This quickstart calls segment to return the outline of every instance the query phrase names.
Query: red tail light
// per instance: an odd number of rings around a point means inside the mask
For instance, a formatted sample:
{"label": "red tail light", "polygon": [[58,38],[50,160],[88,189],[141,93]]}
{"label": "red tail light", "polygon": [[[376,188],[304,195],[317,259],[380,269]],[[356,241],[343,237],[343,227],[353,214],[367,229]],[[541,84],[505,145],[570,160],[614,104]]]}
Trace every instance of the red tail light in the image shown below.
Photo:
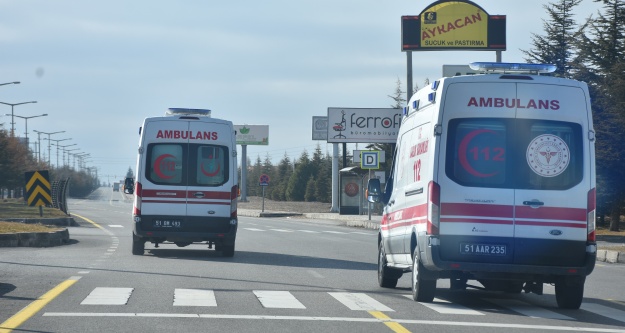
{"label": "red tail light", "polygon": [[428,204],[427,227],[427,233],[430,235],[439,235],[440,219],[440,186],[436,183],[434,181],[430,181],[428,185]]}
{"label": "red tail light", "polygon": [[592,188],[588,193],[587,204],[587,242],[596,242],[596,188]]}
{"label": "red tail light", "polygon": [[137,182],[136,181],[135,188],[135,198],[133,210],[133,215],[135,216],[139,216],[141,215],[141,211],[142,191],[142,187],[141,183]]}
{"label": "red tail light", "polygon": [[237,204],[238,200],[237,199],[239,192],[239,190],[238,185],[234,185],[231,190],[231,218],[236,220],[237,216]]}

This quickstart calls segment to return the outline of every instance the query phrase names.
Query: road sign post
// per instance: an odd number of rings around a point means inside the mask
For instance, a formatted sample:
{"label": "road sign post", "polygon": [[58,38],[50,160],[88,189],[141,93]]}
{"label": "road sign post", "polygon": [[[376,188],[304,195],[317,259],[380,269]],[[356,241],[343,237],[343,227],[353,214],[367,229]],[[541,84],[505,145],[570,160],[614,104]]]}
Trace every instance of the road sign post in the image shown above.
{"label": "road sign post", "polygon": [[268,175],[266,174],[262,174],[259,178],[259,184],[262,188],[262,207],[261,212],[264,212],[265,191],[265,189],[269,184],[270,179]]}

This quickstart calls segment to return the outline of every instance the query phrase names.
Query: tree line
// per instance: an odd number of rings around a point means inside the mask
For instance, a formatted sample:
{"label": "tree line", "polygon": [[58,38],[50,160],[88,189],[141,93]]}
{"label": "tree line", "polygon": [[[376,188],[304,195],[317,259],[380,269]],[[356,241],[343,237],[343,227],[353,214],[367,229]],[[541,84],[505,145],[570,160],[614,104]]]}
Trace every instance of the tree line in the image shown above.
{"label": "tree line", "polygon": [[23,197],[25,189],[25,173],[32,171],[48,170],[51,182],[59,180],[70,180],[69,185],[69,195],[73,197],[84,197],[90,193],[99,186],[97,178],[85,170],[75,170],[67,166],[63,166],[55,168],[50,166],[46,161],[39,161],[23,140],[17,137],[10,136],[9,131],[4,128],[3,124],[0,124],[0,198],[3,194],[8,197]]}

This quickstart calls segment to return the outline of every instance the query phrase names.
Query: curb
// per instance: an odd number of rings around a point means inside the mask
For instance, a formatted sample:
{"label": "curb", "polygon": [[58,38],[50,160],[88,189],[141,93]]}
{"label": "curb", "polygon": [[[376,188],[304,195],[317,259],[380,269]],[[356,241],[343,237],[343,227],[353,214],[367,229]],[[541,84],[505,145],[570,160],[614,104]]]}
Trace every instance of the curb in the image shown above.
{"label": "curb", "polygon": [[625,263],[625,252],[621,252],[609,250],[597,250],[597,261],[605,262],[610,263]]}
{"label": "curb", "polygon": [[0,247],[47,247],[58,246],[69,242],[69,231],[66,229],[53,232],[27,233],[29,232],[6,234],[0,234]]}

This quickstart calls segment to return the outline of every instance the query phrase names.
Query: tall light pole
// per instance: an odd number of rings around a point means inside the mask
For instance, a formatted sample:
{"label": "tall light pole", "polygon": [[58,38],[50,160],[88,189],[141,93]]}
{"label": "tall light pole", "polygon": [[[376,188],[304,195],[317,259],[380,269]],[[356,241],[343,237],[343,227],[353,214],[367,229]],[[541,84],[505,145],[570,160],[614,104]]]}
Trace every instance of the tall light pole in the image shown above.
{"label": "tall light pole", "polygon": [[[67,154],[67,166],[70,167],[70,155],[71,153],[69,152],[73,151],[80,150],[80,148],[77,148],[73,149],[64,149],[64,156],[66,152]],[[64,164],[65,166],[65,161]]]}
{"label": "tall light pole", "polygon": [[58,167],[58,163],[59,151],[59,147],[63,149],[63,163],[65,163],[64,156],[65,158],[65,148],[68,147],[78,145],[74,143],[75,144],[63,145],[59,145],[58,143],[56,144],[57,148],[57,169]]}
{"label": "tall light pole", "polygon": [[11,137],[14,137],[14,124],[15,126],[14,117],[14,106],[32,103],[37,103],[37,101],[30,101],[28,102],[14,103],[10,103],[0,102],[0,104],[9,105],[11,106],[11,117],[12,115],[11,124]]}
{"label": "tall light pole", "polygon": [[20,84],[20,83],[19,81],[16,81],[12,82],[4,83],[0,84],[0,86],[12,84]]}
{"label": "tall light pole", "polygon": [[51,141],[55,141],[56,143],[57,144],[52,144],[57,146],[57,161],[56,165],[57,169],[59,167],[58,162],[58,154],[59,150],[58,145],[59,142],[68,140],[72,140],[72,138],[67,138],[65,139],[57,139],[59,140],[52,139],[48,139]]}
{"label": "tall light pole", "polygon": [[[28,119],[45,116],[48,116],[48,114],[40,114],[42,115],[30,116],[23,116],[15,115],[15,117],[21,118],[25,120],[25,136],[27,145],[29,144],[28,137],[28,128],[27,123],[28,125]],[[7,115],[8,117],[8,114],[4,114]]]}
{"label": "tall light pole", "polygon": [[[47,134],[48,136],[48,165],[51,166],[50,161],[51,142],[50,136],[54,134],[63,133],[66,131],[48,132],[39,131],[33,130],[39,134]],[[39,147],[41,147],[40,145],[40,141],[39,143]]]}

